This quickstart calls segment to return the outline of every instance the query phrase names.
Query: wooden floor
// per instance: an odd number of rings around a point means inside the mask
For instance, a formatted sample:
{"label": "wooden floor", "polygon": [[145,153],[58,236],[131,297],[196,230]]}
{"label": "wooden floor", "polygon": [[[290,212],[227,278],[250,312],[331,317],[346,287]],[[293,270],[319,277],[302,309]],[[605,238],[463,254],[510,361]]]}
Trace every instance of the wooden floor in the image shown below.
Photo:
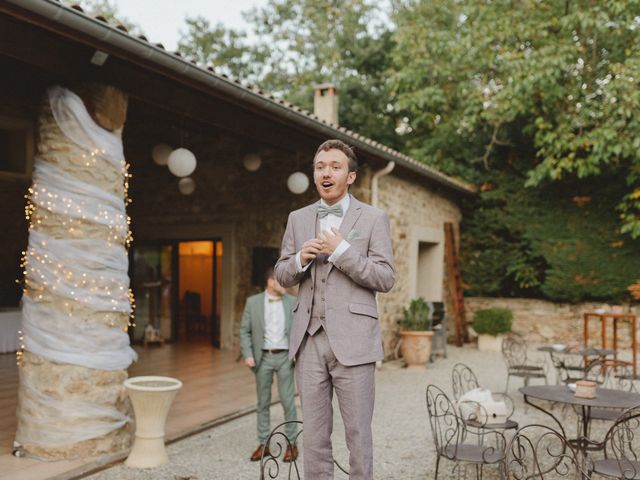
{"label": "wooden floor", "polygon": [[[149,375],[160,375],[178,378],[183,382],[183,387],[176,397],[168,417],[166,431],[168,440],[176,439],[205,427],[218,420],[254,408],[256,395],[253,375],[242,362],[236,362],[235,354],[218,350],[205,343],[186,343],[175,345],[154,346],[147,348],[135,347],[139,354],[139,361],[129,369],[130,376]],[[35,480],[52,478],[81,468],[92,459],[54,462],[42,462],[27,458],[16,458],[11,455],[13,438],[16,427],[15,417],[18,381],[18,371],[14,354],[0,354],[0,480],[18,479],[23,480]],[[274,399],[278,398],[274,391]]]}

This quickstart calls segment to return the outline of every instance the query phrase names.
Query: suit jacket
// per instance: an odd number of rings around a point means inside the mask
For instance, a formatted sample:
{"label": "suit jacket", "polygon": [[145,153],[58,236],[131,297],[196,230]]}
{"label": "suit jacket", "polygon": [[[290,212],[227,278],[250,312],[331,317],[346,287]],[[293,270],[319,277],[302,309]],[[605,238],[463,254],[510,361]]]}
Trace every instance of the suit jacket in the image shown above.
{"label": "suit jacket", "polygon": [[[350,246],[330,267],[325,287],[326,291],[325,330],[334,353],[339,362],[348,366],[374,362],[383,358],[383,354],[375,293],[389,291],[395,283],[395,271],[388,216],[381,210],[352,198],[339,230]],[[317,213],[318,202],[290,213],[282,244],[281,255],[275,267],[275,275],[280,284],[287,288],[299,283],[298,300],[294,309],[294,319],[290,340],[289,354],[292,359],[297,353],[309,324],[312,310],[315,262],[304,272],[299,273],[296,266],[296,255],[305,241],[316,237]]]}
{"label": "suit jacket", "polygon": [[[265,320],[264,301],[265,303],[265,292],[263,292],[249,297],[246,301],[240,328],[240,339],[241,351],[244,358],[253,357],[256,364],[255,370],[259,366],[262,358],[262,350],[264,346]],[[297,298],[286,293],[282,298],[285,315],[285,333],[289,340],[292,323],[292,309]]]}

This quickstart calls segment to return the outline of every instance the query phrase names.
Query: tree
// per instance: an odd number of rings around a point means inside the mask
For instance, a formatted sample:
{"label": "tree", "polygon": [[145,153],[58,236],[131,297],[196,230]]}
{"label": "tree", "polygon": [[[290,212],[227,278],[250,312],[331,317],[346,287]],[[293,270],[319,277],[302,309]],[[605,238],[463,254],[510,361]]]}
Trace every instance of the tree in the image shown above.
{"label": "tree", "polygon": [[178,51],[186,57],[194,61],[199,65],[205,67],[211,66],[221,73],[250,82],[258,81],[258,76],[262,68],[262,59],[260,50],[249,45],[245,32],[225,28],[223,24],[219,23],[214,26],[205,18],[200,16],[186,18],[187,32],[181,31],[181,38],[178,44]]}
{"label": "tree", "polygon": [[118,11],[116,4],[111,2],[113,0],[82,0],[78,1],[62,0],[66,5],[74,5],[78,4],[90,15],[95,17],[99,16],[104,18],[108,23],[115,26],[122,25],[127,28],[128,32],[137,35],[142,35],[143,33],[140,26],[121,15]]}
{"label": "tree", "polygon": [[339,116],[341,125],[393,147],[401,148],[401,138],[396,132],[400,117],[395,109],[389,86],[388,70],[394,43],[390,24],[383,21],[385,13],[374,4],[361,0],[337,0],[329,2],[315,2],[308,0],[270,0],[265,7],[248,12],[246,16],[252,27],[253,42],[245,33],[226,29],[220,24],[212,27],[206,20],[197,17],[187,19],[187,30],[182,33],[179,49],[183,55],[203,65],[217,66],[219,71],[256,85],[262,89],[309,110],[313,110],[313,86],[318,83],[331,82],[338,84],[340,96]]}
{"label": "tree", "polygon": [[408,141],[414,154],[451,172],[482,178],[482,169],[499,168],[505,166],[506,150],[514,150],[527,161],[527,186],[539,186],[545,183],[615,174],[625,177],[629,188],[620,194],[622,230],[635,238],[640,236],[640,116],[640,94],[637,83],[640,77],[640,2],[636,0],[567,0],[563,2],[544,2],[532,0],[502,0],[482,2],[471,0],[404,1],[394,17],[397,22],[395,60],[397,71],[394,82],[400,105],[408,111]]}

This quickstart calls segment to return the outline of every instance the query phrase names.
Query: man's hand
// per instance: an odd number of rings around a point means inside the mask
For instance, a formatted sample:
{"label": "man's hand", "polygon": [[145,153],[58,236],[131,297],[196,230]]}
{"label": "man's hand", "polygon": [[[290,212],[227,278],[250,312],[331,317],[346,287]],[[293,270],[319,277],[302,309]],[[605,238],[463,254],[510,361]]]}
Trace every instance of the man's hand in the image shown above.
{"label": "man's hand", "polygon": [[300,258],[302,266],[304,267],[316,258],[317,254],[321,252],[323,248],[322,242],[318,239],[314,238],[305,242],[302,247],[300,254]]}
{"label": "man's hand", "polygon": [[255,361],[253,357],[246,357],[244,361],[245,365],[246,365],[251,368],[255,367],[256,365]]}
{"label": "man's hand", "polygon": [[321,252],[330,256],[344,239],[338,229],[332,227],[331,232],[327,231],[321,232],[319,239],[322,243]]}

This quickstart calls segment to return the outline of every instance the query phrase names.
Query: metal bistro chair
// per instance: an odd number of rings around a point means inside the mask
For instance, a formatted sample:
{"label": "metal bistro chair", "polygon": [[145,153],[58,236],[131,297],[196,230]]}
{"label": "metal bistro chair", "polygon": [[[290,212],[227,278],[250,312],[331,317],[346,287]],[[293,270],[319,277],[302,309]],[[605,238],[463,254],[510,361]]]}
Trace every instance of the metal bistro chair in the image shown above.
{"label": "metal bistro chair", "polygon": [[526,387],[531,379],[542,379],[546,385],[547,381],[546,363],[534,362],[528,359],[526,342],[520,337],[515,335],[509,335],[503,339],[502,348],[502,353],[507,366],[507,376],[505,392],[508,392],[510,377],[514,376],[523,378]]}
{"label": "metal bistro chair", "polygon": [[[300,469],[297,462],[297,457],[293,458],[291,462],[286,463],[282,460],[288,448],[297,447],[298,441],[303,430],[303,422],[297,420],[280,423],[270,433],[265,444],[265,448],[260,463],[260,480],[269,480],[280,478],[290,480],[301,480],[301,476]],[[296,424],[300,427],[293,439],[289,439],[286,434],[286,426],[292,423]],[[349,471],[344,468],[334,459],[334,463],[340,471],[349,476]]]}
{"label": "metal bistro chair", "polygon": [[[458,468],[465,468],[469,465],[474,465],[477,479],[481,479],[483,467],[487,465],[498,465],[504,460],[504,450],[506,443],[503,435],[495,430],[469,430],[465,422],[459,415],[454,405],[444,392],[438,387],[434,385],[429,385],[426,390],[426,401],[430,425],[436,450],[436,457],[435,480],[438,476],[440,459],[443,458],[455,462],[454,470]],[[472,437],[476,437],[476,441],[469,440]],[[489,441],[493,438],[493,443]]]}
{"label": "metal bistro chair", "polygon": [[543,425],[531,424],[518,430],[507,447],[504,464],[504,479],[509,480],[528,480],[564,477],[577,480],[587,478],[589,467],[585,470],[580,454],[574,450],[562,434],[551,428]]}
{"label": "metal bistro chair", "polygon": [[599,349],[587,346],[581,346],[578,348],[567,348],[560,350],[554,350],[552,347],[549,351],[551,361],[557,373],[556,378],[556,384],[568,384],[573,383],[584,378],[585,373],[593,362],[602,361],[609,363],[614,363],[619,361],[605,359],[609,355],[613,355],[616,351],[608,349]]}
{"label": "metal bistro chair", "polygon": [[[452,370],[452,389],[455,402],[459,404],[462,396],[466,393],[470,391],[481,387],[474,372],[466,365],[462,363],[456,363]],[[492,397],[497,400],[502,401],[508,406],[507,422],[495,423],[482,423],[474,418],[469,418],[460,411],[461,415],[465,420],[468,427],[501,430],[518,429],[518,423],[510,419],[514,412],[514,402],[506,393],[498,392],[496,393],[492,392]],[[483,406],[474,402],[470,402],[475,404],[474,410],[479,411],[484,410]],[[482,418],[487,418],[486,411]]]}
{"label": "metal bistro chair", "polygon": [[591,472],[605,477],[629,480],[640,480],[640,405],[625,411],[615,422],[606,434],[604,442],[604,458],[592,461],[590,465]]}
{"label": "metal bistro chair", "polygon": [[563,352],[555,352],[551,351],[550,354],[551,361],[556,371],[556,384],[566,384],[573,383],[583,378],[586,369],[585,362],[585,357],[581,355],[573,355]]}
{"label": "metal bistro chair", "polygon": [[[597,360],[590,363],[585,372],[584,379],[593,381],[597,383],[599,387],[638,393],[634,380],[632,370],[627,362],[612,360]],[[604,408],[592,407],[589,416],[591,420],[596,420],[608,422],[616,421],[624,411],[616,408]],[[578,415],[578,431],[581,431],[581,415]],[[592,423],[590,423],[589,428],[591,427]]]}

